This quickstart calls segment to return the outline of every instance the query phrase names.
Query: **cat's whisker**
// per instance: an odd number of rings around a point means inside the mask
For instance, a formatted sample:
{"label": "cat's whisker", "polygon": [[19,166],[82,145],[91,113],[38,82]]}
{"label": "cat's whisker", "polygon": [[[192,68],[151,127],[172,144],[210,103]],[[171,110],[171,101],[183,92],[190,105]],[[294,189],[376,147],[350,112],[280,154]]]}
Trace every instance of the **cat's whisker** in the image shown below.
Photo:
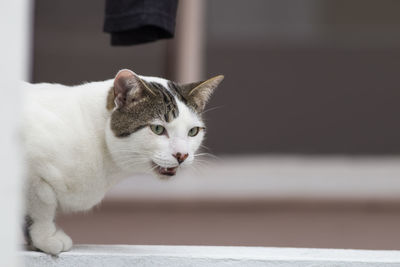
{"label": "cat's whisker", "polygon": [[204,145],[200,145],[201,148],[206,150],[210,151],[212,150],[208,147]]}
{"label": "cat's whisker", "polygon": [[214,110],[219,109],[224,107],[225,106],[222,105],[213,107],[207,109],[200,113],[202,114],[202,115],[206,113]]}
{"label": "cat's whisker", "polygon": [[203,168],[207,167],[208,165],[209,167],[209,162],[205,161],[197,161],[196,164],[197,165],[193,164],[195,166],[199,166]]}
{"label": "cat's whisker", "polygon": [[155,170],[158,166],[155,165],[150,168],[148,169],[151,171]]}
{"label": "cat's whisker", "polygon": [[200,153],[193,155],[196,157],[208,157],[216,159],[219,159],[219,157],[213,154],[209,153]]}
{"label": "cat's whisker", "polygon": [[205,164],[204,164],[200,162],[199,163],[193,164],[189,167],[191,167],[191,169],[196,176],[202,176],[203,173],[204,175],[204,170]]}
{"label": "cat's whisker", "polygon": [[195,164],[200,163],[209,164],[213,161],[210,160],[205,158],[196,158],[195,161],[194,165]]}
{"label": "cat's whisker", "polygon": [[209,161],[207,158],[198,156],[196,158],[195,156],[194,163],[192,164],[203,163],[210,163],[210,159]]}

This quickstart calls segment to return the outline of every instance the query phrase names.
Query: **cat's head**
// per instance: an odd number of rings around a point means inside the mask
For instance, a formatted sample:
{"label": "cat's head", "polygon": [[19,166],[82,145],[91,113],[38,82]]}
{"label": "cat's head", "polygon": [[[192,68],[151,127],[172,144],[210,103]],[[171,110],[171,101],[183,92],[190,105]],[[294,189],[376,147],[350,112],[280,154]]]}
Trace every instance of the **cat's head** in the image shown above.
{"label": "cat's head", "polygon": [[179,167],[189,165],[194,161],[196,152],[202,143],[205,133],[205,127],[201,114],[212,93],[223,79],[222,74],[205,81],[186,84],[178,84],[161,78],[140,76],[129,70],[124,69],[118,72],[114,80],[114,86],[110,89],[107,100],[107,108],[111,113],[106,132],[106,139],[108,148],[115,163],[121,168],[127,171],[151,171],[162,177],[174,176]]}

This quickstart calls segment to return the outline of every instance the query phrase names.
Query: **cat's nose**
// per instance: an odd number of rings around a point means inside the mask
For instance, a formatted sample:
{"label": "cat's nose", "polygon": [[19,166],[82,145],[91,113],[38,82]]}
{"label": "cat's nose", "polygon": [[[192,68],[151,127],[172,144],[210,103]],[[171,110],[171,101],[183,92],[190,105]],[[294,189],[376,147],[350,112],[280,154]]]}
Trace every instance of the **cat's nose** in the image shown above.
{"label": "cat's nose", "polygon": [[184,154],[182,154],[179,152],[175,154],[172,155],[177,159],[177,160],[180,165],[188,156],[188,153]]}

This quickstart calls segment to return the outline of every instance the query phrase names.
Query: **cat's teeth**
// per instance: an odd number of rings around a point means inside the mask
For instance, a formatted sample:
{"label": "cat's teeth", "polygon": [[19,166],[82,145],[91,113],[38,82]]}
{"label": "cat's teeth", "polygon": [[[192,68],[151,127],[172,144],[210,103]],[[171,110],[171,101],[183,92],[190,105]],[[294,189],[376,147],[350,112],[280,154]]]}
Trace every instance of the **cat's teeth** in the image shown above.
{"label": "cat's teeth", "polygon": [[153,162],[153,164],[156,168],[154,169],[160,174],[166,176],[172,176],[176,174],[176,170],[178,169],[178,166],[174,167],[164,167],[160,166]]}
{"label": "cat's teeth", "polygon": [[160,167],[160,168],[159,172],[163,175],[168,175],[170,176],[175,175],[177,167],[166,168],[164,167]]}

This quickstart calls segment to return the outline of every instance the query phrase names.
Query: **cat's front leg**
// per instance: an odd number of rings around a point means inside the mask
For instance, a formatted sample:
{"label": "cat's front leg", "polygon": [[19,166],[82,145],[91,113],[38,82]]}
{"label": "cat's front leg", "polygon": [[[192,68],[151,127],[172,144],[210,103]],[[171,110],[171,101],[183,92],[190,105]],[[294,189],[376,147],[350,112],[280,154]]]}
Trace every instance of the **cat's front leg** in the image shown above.
{"label": "cat's front leg", "polygon": [[27,211],[29,223],[28,226],[27,233],[30,243],[33,247],[50,254],[56,255],[63,251],[67,251],[71,249],[72,245],[72,241],[70,237],[63,232],[62,230],[57,228],[54,222],[55,214],[57,206],[57,199],[53,189],[49,184],[42,180],[28,191]]}

